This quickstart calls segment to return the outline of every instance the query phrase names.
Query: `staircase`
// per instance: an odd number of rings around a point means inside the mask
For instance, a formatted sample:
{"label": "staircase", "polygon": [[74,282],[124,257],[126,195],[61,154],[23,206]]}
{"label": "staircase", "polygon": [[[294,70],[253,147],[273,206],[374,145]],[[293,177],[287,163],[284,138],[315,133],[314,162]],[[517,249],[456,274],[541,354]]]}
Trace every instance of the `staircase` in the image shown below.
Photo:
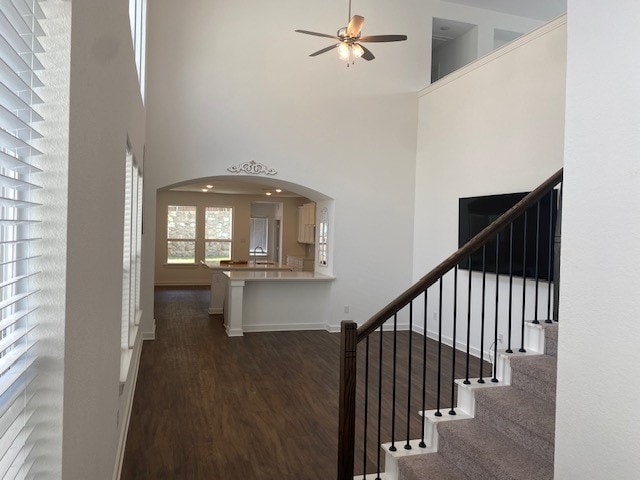
{"label": "staircase", "polygon": [[[505,376],[497,387],[490,383],[480,387],[471,380],[471,385],[459,384],[459,388],[467,388],[473,397],[470,404],[465,405],[459,401],[457,420],[449,421],[434,420],[427,411],[425,418],[432,428],[431,444],[436,446],[438,452],[405,456],[394,458],[392,452],[387,453],[387,473],[385,478],[403,480],[424,480],[428,479],[449,480],[471,479],[538,480],[553,479],[557,334],[557,323],[539,327],[544,336],[545,354],[501,354],[500,359]],[[527,333],[534,334],[532,326]]]}
{"label": "staircase", "polygon": [[[340,404],[338,451],[338,480],[441,480],[452,479],[541,480],[553,478],[554,462],[555,406],[557,335],[557,304],[559,284],[559,245],[562,192],[562,173],[561,169],[362,325],[347,320],[341,323]],[[396,350],[399,320],[405,321],[409,339],[407,355],[399,357]],[[422,345],[415,346],[422,359],[412,358],[413,331],[423,332]],[[420,438],[411,425],[417,410],[422,416]],[[547,252],[547,277],[540,276],[540,257]],[[385,330],[392,339],[392,353],[382,348]],[[358,344],[364,349],[364,364],[358,375]],[[369,375],[369,364],[377,362],[378,379]],[[359,477],[354,477],[356,442],[358,446]],[[542,221],[549,222],[548,234],[540,235]],[[552,251],[555,251],[556,271],[552,276]],[[507,348],[499,353],[498,346],[504,339]],[[456,357],[465,360],[463,368],[456,363]],[[382,375],[384,364],[392,368]],[[487,361],[494,359],[489,372]],[[385,453],[383,461],[379,445]]]}

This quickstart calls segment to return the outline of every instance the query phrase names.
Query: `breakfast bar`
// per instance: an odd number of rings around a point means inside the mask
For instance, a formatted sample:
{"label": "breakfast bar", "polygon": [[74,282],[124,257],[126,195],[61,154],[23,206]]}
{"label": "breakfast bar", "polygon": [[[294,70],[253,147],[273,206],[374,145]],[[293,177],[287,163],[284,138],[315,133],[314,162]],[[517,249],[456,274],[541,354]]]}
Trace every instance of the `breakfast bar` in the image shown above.
{"label": "breakfast bar", "polygon": [[224,271],[256,271],[260,272],[273,271],[291,271],[290,267],[285,266],[269,261],[232,261],[208,262],[201,264],[211,270],[211,291],[210,302],[208,310],[209,314],[223,314],[224,301],[226,296],[227,280],[224,275]]}
{"label": "breakfast bar", "polygon": [[298,272],[278,270],[236,270],[223,271],[227,284],[223,309],[224,313],[224,324],[228,336],[242,336],[244,332],[302,330],[314,330],[325,329],[329,319],[329,301],[330,287],[334,277],[312,272]]}

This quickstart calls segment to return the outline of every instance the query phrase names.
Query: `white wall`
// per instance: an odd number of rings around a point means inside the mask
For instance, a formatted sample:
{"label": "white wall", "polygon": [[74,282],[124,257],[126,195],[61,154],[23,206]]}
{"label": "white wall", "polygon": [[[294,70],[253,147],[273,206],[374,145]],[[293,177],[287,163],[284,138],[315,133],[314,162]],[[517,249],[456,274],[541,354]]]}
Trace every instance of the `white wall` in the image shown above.
{"label": "white wall", "polygon": [[[422,92],[419,101],[419,110],[414,229],[413,276],[416,280],[458,249],[458,199],[464,197],[530,191],[562,167],[563,154],[566,22],[562,19],[487,57],[486,61],[470,65]],[[495,286],[489,275],[487,290],[488,298],[486,316],[493,322]],[[472,284],[474,294],[473,317],[476,324],[480,311],[479,294],[481,290],[480,274]],[[445,283],[444,303],[448,319],[452,308],[452,278]],[[449,319],[444,325],[444,335],[451,335],[452,327]],[[501,288],[502,303],[508,296],[504,278]],[[466,290],[467,274],[462,271],[459,280]],[[431,323],[437,304],[436,300],[429,306]],[[473,334],[472,347],[479,348],[479,335]],[[493,323],[489,323],[486,338],[493,338]],[[506,323],[502,315],[500,331],[506,336]],[[466,315],[466,303],[461,303],[458,309],[460,314]],[[464,338],[466,327],[458,331],[458,338]],[[532,319],[533,311],[530,307],[527,312],[527,320]],[[520,306],[517,299],[513,310],[517,312]],[[541,298],[546,313],[546,295]]]}
{"label": "white wall", "polygon": [[640,262],[640,200],[640,169],[639,165],[640,133],[640,61],[637,55],[629,55],[629,47],[640,44],[640,4],[633,0],[623,0],[613,3],[569,1],[569,14],[566,131],[564,213],[562,236],[562,279],[558,368],[555,479],[579,478],[587,480],[608,478],[635,479],[640,471],[640,422],[638,373],[640,336],[640,280],[634,267]]}
{"label": "white wall", "polygon": [[[312,59],[307,55],[330,44],[322,39],[293,32],[298,28],[333,33],[347,21],[346,1],[328,5],[312,1],[236,2],[195,0],[187,10],[179,1],[161,0],[149,3],[149,22],[147,158],[151,167],[145,178],[145,228],[154,229],[155,189],[189,179],[229,174],[227,167],[253,159],[279,171],[276,179],[306,186],[335,200],[331,251],[333,271],[337,279],[332,286],[330,317],[335,326],[344,318],[343,306],[349,304],[352,318],[363,321],[410,284],[417,104],[415,92],[427,84],[431,16],[423,1],[409,0],[400,9],[396,3],[379,0],[356,6],[355,12],[365,16],[365,34],[404,33],[409,35],[408,42],[370,46],[377,58],[372,62],[359,61],[349,69],[333,52]],[[144,310],[151,313],[153,272],[145,272]],[[145,238],[145,259],[153,258],[153,242]],[[153,318],[145,317],[143,329],[152,329]]]}
{"label": "white wall", "polygon": [[122,293],[123,226],[126,140],[129,135],[135,157],[142,162],[145,131],[144,112],[138,87],[129,25],[127,0],[88,0],[72,3],[70,119],[68,194],[65,360],[64,365],[64,397],[62,477],[66,479],[111,480],[117,460],[118,447],[126,414],[126,402],[131,392],[134,375],[130,375],[120,396],[120,333]]}

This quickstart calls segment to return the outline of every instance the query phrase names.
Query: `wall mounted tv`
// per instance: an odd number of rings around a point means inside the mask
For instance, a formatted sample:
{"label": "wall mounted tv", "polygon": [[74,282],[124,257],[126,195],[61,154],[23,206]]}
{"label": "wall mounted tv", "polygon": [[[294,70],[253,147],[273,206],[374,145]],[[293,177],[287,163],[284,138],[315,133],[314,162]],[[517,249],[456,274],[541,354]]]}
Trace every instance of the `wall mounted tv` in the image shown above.
{"label": "wall mounted tv", "polygon": [[[512,272],[514,276],[536,278],[536,251],[538,257],[537,268],[538,278],[544,280],[553,279],[553,242],[550,246],[549,238],[553,241],[555,233],[557,213],[557,191],[553,190],[550,194],[545,195],[539,202],[539,223],[538,219],[538,208],[535,204],[527,210],[526,235],[526,258],[524,258],[525,244],[525,228],[524,215],[513,223],[513,237]],[[459,248],[463,245],[527,195],[526,193],[519,193],[463,198],[459,198]],[[496,239],[487,244],[485,254],[485,272],[496,274],[496,258],[498,273],[508,275],[510,271],[510,230],[508,226],[500,233],[499,244],[499,253],[496,257]],[[483,271],[482,248],[471,256],[471,270]],[[469,261],[465,260],[458,265],[462,269],[469,269]]]}

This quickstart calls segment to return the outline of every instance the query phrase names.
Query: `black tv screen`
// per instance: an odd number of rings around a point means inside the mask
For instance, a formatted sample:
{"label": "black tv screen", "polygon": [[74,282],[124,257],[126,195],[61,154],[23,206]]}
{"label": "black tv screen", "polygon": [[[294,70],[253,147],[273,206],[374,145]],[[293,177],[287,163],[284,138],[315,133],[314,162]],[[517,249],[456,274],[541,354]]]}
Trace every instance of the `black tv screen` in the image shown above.
{"label": "black tv screen", "polygon": [[[557,212],[557,191],[554,190],[540,199],[539,206],[535,204],[527,210],[526,221],[526,259],[525,254],[525,223],[524,216],[514,221],[512,231],[509,226],[500,232],[498,250],[496,256],[496,238],[486,245],[484,266],[487,273],[495,273],[497,268],[499,274],[507,274],[511,273],[515,276],[536,278],[536,253],[537,255],[537,277],[543,280],[553,279],[553,242],[555,232]],[[459,247],[461,247],[527,195],[527,192],[464,198],[459,198]],[[482,248],[471,256],[471,270],[483,271],[483,256]],[[469,260],[463,260],[458,267],[469,270]],[[513,244],[513,253],[509,250]]]}

